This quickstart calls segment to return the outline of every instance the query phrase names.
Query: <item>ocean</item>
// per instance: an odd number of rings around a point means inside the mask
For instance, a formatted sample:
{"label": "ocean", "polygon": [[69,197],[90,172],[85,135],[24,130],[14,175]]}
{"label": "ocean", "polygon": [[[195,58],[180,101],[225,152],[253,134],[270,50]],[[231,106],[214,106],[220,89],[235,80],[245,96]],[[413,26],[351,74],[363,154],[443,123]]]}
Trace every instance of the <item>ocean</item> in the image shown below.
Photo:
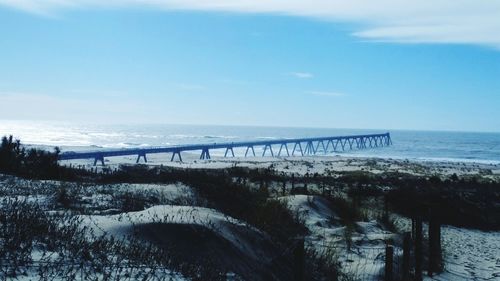
{"label": "ocean", "polygon": [[182,144],[231,142],[254,140],[330,136],[360,134],[381,133],[390,132],[393,143],[390,147],[334,153],[339,155],[352,156],[371,156],[385,158],[438,161],[472,162],[500,164],[500,133],[452,132],[438,131],[380,130],[346,129],[316,128],[255,127],[239,126],[161,125],[134,124],[130,125],[97,125],[56,122],[5,121],[0,121],[0,135],[13,135],[26,144],[48,147],[59,146],[64,151],[94,150],[116,148],[124,148],[177,145]]}

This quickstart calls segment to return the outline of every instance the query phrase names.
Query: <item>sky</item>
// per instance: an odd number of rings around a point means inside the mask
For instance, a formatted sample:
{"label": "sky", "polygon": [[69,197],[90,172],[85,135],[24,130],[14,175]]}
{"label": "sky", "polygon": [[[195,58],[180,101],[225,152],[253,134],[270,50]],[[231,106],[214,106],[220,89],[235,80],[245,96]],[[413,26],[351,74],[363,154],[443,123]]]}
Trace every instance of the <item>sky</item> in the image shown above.
{"label": "sky", "polygon": [[386,129],[482,131],[500,132],[500,0],[424,0],[420,1],[318,0],[205,0],[109,0],[0,0],[0,120],[46,120],[88,123],[160,123]]}

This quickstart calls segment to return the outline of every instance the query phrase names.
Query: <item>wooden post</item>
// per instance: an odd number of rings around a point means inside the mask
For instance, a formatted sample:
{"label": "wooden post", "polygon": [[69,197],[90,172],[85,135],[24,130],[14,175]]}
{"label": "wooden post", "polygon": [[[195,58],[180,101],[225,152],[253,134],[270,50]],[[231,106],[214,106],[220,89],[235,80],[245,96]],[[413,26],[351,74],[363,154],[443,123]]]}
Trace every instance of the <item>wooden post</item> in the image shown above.
{"label": "wooden post", "polygon": [[402,280],[405,281],[409,281],[410,279],[410,267],[411,247],[411,234],[410,232],[406,232],[404,236],[403,247],[403,262],[402,269],[403,271],[402,276]]}
{"label": "wooden post", "polygon": [[421,216],[416,218],[415,229],[415,281],[422,281],[422,273],[423,255],[422,242],[423,238],[422,227],[422,220]]}
{"label": "wooden post", "polygon": [[389,210],[389,206],[387,194],[385,194],[384,197],[384,216],[387,217],[388,217]]}
{"label": "wooden post", "polygon": [[439,219],[437,221],[436,237],[437,236],[436,242],[438,253],[438,261],[439,271],[443,270],[442,252],[441,235],[441,223]]}
{"label": "wooden post", "polygon": [[429,266],[428,275],[432,277],[434,273],[439,272],[441,267],[441,254],[440,231],[440,225],[437,219],[431,212],[429,222]]}
{"label": "wooden post", "polygon": [[394,250],[393,246],[388,244],[386,247],[385,262],[385,276],[384,280],[387,281],[392,281],[393,279],[393,258]]}
{"label": "wooden post", "polygon": [[412,227],[411,232],[411,238],[414,239],[415,239],[416,228],[415,227],[416,222],[415,220],[415,216],[413,215],[411,219],[411,223]]}
{"label": "wooden post", "polygon": [[305,263],[304,242],[304,238],[299,238],[297,242],[297,244],[294,250],[294,273],[295,281],[303,281],[304,279],[304,267]]}

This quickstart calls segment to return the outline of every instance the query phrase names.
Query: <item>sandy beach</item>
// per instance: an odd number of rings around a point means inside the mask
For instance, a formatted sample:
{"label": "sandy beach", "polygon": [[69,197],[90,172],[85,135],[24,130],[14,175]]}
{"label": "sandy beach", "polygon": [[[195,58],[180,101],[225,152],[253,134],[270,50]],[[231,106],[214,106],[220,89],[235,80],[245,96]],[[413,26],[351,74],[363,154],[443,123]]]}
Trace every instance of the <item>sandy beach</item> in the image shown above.
{"label": "sandy beach", "polygon": [[[340,174],[360,172],[377,175],[393,173],[398,173],[425,178],[436,176],[445,179],[455,176],[462,178],[477,178],[483,180],[500,181],[500,165],[483,163],[440,161],[425,161],[360,157],[329,156],[273,158],[269,157],[235,158],[214,157],[210,160],[199,160],[196,154],[184,153],[182,162],[177,161],[169,162],[169,155],[148,155],[148,163],[143,165],[192,169],[224,169],[238,167],[253,169],[265,169],[273,171],[273,173],[299,177],[319,176],[336,177]],[[341,252],[339,257],[345,268],[351,274],[357,273],[360,278],[375,278],[384,265],[372,263],[384,248],[384,241],[396,235],[382,227],[376,221],[358,222],[352,238],[355,242],[358,253],[354,255],[349,251],[342,250],[346,246],[343,237],[345,226],[332,222],[331,218],[337,217],[336,213],[320,197],[291,195],[283,198],[296,213],[301,213],[310,232],[307,240],[310,246],[320,251],[324,250],[325,245],[332,245]],[[442,231],[442,242],[445,248],[445,272],[428,280],[490,280],[500,277],[500,265],[497,258],[500,253],[499,232],[485,232],[444,225]],[[118,157],[106,159],[105,166],[93,166],[93,161],[69,161],[65,163],[99,171],[103,169],[116,169],[121,165],[135,165],[135,157]],[[412,230],[408,218],[394,216],[395,224],[399,227],[398,231],[402,232]]]}
{"label": "sandy beach", "polygon": [[[279,256],[291,249],[277,247],[264,232],[238,217],[234,217],[215,207],[211,200],[196,183],[196,178],[211,174],[236,183],[235,188],[246,188],[258,193],[263,190],[270,201],[280,202],[307,230],[303,237],[305,249],[322,257],[334,258],[339,274],[355,280],[375,280],[383,276],[385,248],[389,240],[393,244],[396,260],[402,257],[402,235],[412,230],[412,221],[396,203],[400,200],[395,196],[394,210],[388,214],[383,198],[386,194],[397,191],[402,185],[423,184],[437,180],[445,188],[458,184],[461,188],[456,191],[448,190],[452,202],[473,202],[461,214],[483,210],[496,210],[488,198],[468,197],[482,192],[476,188],[462,190],[461,183],[480,182],[486,186],[500,182],[500,163],[484,161],[466,161],[402,159],[331,154],[310,156],[278,157],[240,157],[242,151],[235,151],[236,157],[223,157],[218,151],[209,159],[201,160],[198,153],[182,152],[182,161],[171,161],[171,153],[146,154],[147,162],[142,158],[136,164],[137,156],[108,157],[94,165],[94,159],[70,160],[58,161],[61,166],[82,174],[82,179],[75,181],[48,181],[30,180],[9,176],[1,176],[2,202],[8,206],[13,198],[36,206],[51,214],[69,214],[79,221],[82,233],[91,241],[99,236],[130,241],[151,241],[160,246],[179,242],[176,252],[180,259],[194,264],[201,261],[191,259],[190,251],[199,251],[205,247],[218,250],[225,264],[237,267],[237,277],[254,278],[257,271],[261,280],[267,274],[277,274],[281,280],[290,273],[286,271],[269,271],[259,265],[261,255],[268,257]],[[496,257],[500,254],[499,231],[477,229],[445,224],[441,226],[444,268],[442,272],[425,280],[490,280],[500,277],[500,264]],[[187,273],[166,267],[162,273],[182,281]],[[212,245],[190,246],[202,238],[197,235],[209,235]],[[62,151],[93,151],[95,147],[63,147]],[[480,215],[481,222],[477,225],[493,229],[492,221]],[[34,252],[35,262],[47,262],[45,254]],[[168,183],[153,179],[163,173],[169,174]],[[473,214],[463,220],[465,225],[475,218]],[[132,172],[132,183],[127,183],[128,170]],[[193,177],[194,182],[182,180],[183,176]],[[126,177],[122,179],[113,179],[114,174]],[[233,199],[221,198],[224,205]],[[429,225],[424,222],[424,238]],[[287,268],[287,260],[279,266]],[[165,237],[166,228],[172,234]],[[35,146],[49,151],[46,146]],[[30,270],[27,276],[36,276]],[[187,240],[180,237],[193,236]],[[265,262],[274,262],[272,257]]]}
{"label": "sandy beach", "polygon": [[[296,157],[230,157],[214,156],[209,160],[200,160],[198,154],[192,153],[182,153],[183,163],[177,160],[170,161],[171,154],[147,154],[147,163],[141,158],[139,164],[154,166],[166,166],[193,169],[220,169],[234,167],[263,168],[271,168],[275,171],[298,175],[313,174],[329,175],[336,172],[363,171],[373,173],[396,172],[405,173],[417,176],[430,176],[434,175],[449,176],[454,174],[462,176],[478,176],[498,180],[500,176],[500,164],[496,163],[465,162],[449,161],[433,161],[369,157],[329,156],[328,155]],[[124,156],[122,157],[110,157],[105,159],[105,167],[99,163],[94,167],[94,159],[61,161],[63,165],[83,166],[88,169],[93,168],[99,170],[103,168],[115,169],[121,165],[135,165],[137,156]]]}

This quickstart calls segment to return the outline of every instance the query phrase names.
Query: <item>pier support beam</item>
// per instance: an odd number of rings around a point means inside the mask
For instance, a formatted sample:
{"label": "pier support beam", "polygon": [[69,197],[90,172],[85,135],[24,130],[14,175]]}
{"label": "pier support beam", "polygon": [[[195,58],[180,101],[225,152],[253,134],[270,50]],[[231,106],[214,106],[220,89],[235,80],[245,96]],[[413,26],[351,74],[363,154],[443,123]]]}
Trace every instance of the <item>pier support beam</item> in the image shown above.
{"label": "pier support beam", "polygon": [[345,151],[345,146],[347,142],[347,140],[340,140],[341,145],[342,149],[342,151]]}
{"label": "pier support beam", "polygon": [[279,150],[278,155],[279,156],[281,156],[281,152],[283,148],[284,146],[285,148],[285,149],[288,157],[289,155],[290,157],[290,154],[286,143],[282,143]]}
{"label": "pier support beam", "polygon": [[295,153],[297,146],[299,147],[301,154],[301,156],[304,156],[304,151],[303,153],[302,147],[300,142],[296,142],[293,149],[292,154],[293,157],[295,154]]}
{"label": "pier support beam", "polygon": [[139,163],[141,157],[143,157],[143,158],[146,164],[148,162],[147,160],[146,153],[139,153],[137,158],[136,163]]}
{"label": "pier support beam", "polygon": [[330,140],[328,140],[326,145],[325,152],[328,152],[328,150],[331,143],[332,149],[334,148],[333,142],[330,138]]}
{"label": "pier support beam", "polygon": [[315,150],[315,152],[317,152],[319,148],[320,144],[321,144],[323,150],[323,154],[327,154],[327,151],[323,140],[319,141],[318,140]]}
{"label": "pier support beam", "polygon": [[304,154],[308,155],[312,155],[317,153],[316,152],[314,148],[313,142],[312,141],[308,141],[306,144],[306,148],[305,149]]}
{"label": "pier support beam", "polygon": [[373,143],[372,145],[373,138],[372,137],[368,137],[369,143],[369,147],[372,148],[373,148]]}
{"label": "pier support beam", "polygon": [[269,148],[270,152],[271,152],[271,156],[274,157],[274,153],[273,152],[272,147],[269,143],[269,145],[265,145],[264,150],[262,156],[264,157],[268,148]]}
{"label": "pier support beam", "polygon": [[104,158],[102,155],[97,155],[94,160],[94,166],[96,166],[98,161],[100,161],[103,167],[104,165],[105,167]]}
{"label": "pier support beam", "polygon": [[233,157],[235,157],[234,150],[233,152],[233,147],[227,147],[225,152],[224,157],[227,157],[228,152],[231,151],[232,158]]}
{"label": "pier support beam", "polygon": [[247,157],[249,151],[251,148],[254,158],[256,155],[254,149],[254,147],[252,146],[248,146],[245,153],[245,157]]}
{"label": "pier support beam", "polygon": [[182,159],[180,151],[174,151],[171,158],[171,162],[173,162],[175,158],[176,154],[177,155],[180,162],[183,162]]}
{"label": "pier support beam", "polygon": [[332,140],[333,151],[336,152],[337,150],[338,144],[341,143],[341,140],[337,139],[334,145]]}
{"label": "pier support beam", "polygon": [[348,142],[350,150],[352,150],[354,142],[354,139],[348,139]]}
{"label": "pier support beam", "polygon": [[209,151],[209,149],[207,148],[202,150],[202,154],[200,155],[200,159],[202,160],[207,159],[211,159]]}

